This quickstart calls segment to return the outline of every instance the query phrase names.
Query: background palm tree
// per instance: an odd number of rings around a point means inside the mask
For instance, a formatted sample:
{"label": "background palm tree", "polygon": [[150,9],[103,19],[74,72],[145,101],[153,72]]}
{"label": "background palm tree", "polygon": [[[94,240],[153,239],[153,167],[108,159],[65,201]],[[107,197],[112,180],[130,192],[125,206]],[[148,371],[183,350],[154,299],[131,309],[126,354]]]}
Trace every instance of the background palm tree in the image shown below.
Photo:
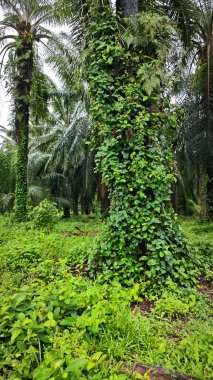
{"label": "background palm tree", "polygon": [[211,0],[190,1],[180,0],[172,1],[167,2],[170,7],[169,15],[178,20],[180,29],[182,28],[182,37],[184,44],[187,49],[186,61],[186,65],[194,68],[194,73],[191,71],[185,79],[188,89],[183,84],[181,93],[182,97],[180,104],[185,109],[185,115],[179,135],[178,152],[185,153],[177,156],[182,158],[179,166],[181,171],[185,171],[183,165],[187,167],[187,176],[184,176],[186,189],[190,183],[193,194],[197,193],[200,202],[201,210],[201,218],[213,217],[213,122],[213,87],[212,83],[213,75],[213,4]]}
{"label": "background palm tree", "polygon": [[70,208],[73,208],[74,213],[78,214],[78,203],[81,202],[82,212],[89,213],[96,190],[96,177],[94,173],[94,155],[86,143],[89,134],[91,129],[91,122],[85,107],[85,102],[78,99],[78,93],[74,92],[69,93],[67,88],[60,92],[56,92],[51,96],[48,119],[43,123],[32,129],[32,136],[30,144],[30,155],[29,159],[30,171],[32,173],[31,182],[40,177],[44,182],[49,187],[52,199],[64,207],[64,212],[65,216],[69,216]]}
{"label": "background palm tree", "polygon": [[42,44],[50,55],[51,51],[51,46],[59,44],[59,40],[53,32],[44,27],[45,23],[52,24],[56,23],[55,11],[56,13],[56,1],[52,0],[1,0],[0,4],[4,13],[4,17],[0,24],[1,35],[0,41],[3,45],[2,49],[0,53],[2,58],[1,65],[3,65],[3,61],[9,57],[3,71],[7,75],[10,82],[15,112],[15,128],[16,140],[18,145],[16,179],[15,204],[16,218],[20,221],[26,219],[27,213],[27,193],[28,189],[27,176],[28,150],[29,130],[29,126],[31,99],[31,94],[39,56],[38,51],[38,45]]}
{"label": "background palm tree", "polygon": [[0,183],[0,211],[3,212],[7,211],[11,211],[14,203],[15,178],[16,153],[17,153],[15,143],[9,140],[10,141],[5,140],[1,147],[0,152],[0,178],[2,179]]}

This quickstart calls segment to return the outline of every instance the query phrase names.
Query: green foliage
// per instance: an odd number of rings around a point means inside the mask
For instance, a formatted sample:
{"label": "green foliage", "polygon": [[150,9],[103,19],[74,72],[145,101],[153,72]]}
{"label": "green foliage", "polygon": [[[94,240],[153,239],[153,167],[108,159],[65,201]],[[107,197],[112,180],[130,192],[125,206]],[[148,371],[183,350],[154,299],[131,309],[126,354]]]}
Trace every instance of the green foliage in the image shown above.
{"label": "green foliage", "polygon": [[29,128],[27,124],[20,132],[18,149],[17,153],[16,172],[16,177],[15,200],[15,209],[16,217],[17,221],[21,222],[22,221],[26,221],[27,217],[27,197],[28,193],[27,174],[27,164],[28,156],[27,158],[28,142],[28,138]]}
{"label": "green foliage", "polygon": [[58,205],[65,207],[70,211],[72,210],[78,214],[78,205],[81,201],[81,208],[82,212],[90,213],[97,186],[97,180],[93,171],[94,163],[94,155],[88,147],[86,141],[91,129],[91,122],[87,111],[85,102],[78,100],[82,95],[78,91],[73,89],[74,85],[69,87],[65,83],[61,92],[55,88],[49,99],[49,103],[50,109],[46,121],[40,120],[39,125],[35,120],[35,125],[32,129],[32,133],[30,141],[29,167],[30,181],[40,181],[43,185],[50,189],[49,199],[56,201]]}
{"label": "green foliage", "polygon": [[208,301],[203,298],[195,289],[185,290],[178,288],[177,284],[168,279],[167,282],[167,289],[162,293],[161,297],[155,302],[155,306],[152,312],[153,315],[157,315],[163,318],[180,318],[183,316],[189,315],[194,313],[199,314],[200,318],[205,318],[205,312],[207,316],[211,311],[209,308]]}
{"label": "green foliage", "polygon": [[[98,152],[96,156],[97,170],[102,172],[104,182],[108,187],[111,199],[111,205],[107,231],[91,260],[91,276],[100,271],[105,280],[115,277],[127,285],[132,281],[150,280],[150,286],[156,289],[162,287],[168,276],[185,286],[193,283],[195,274],[189,258],[189,249],[184,241],[173,211],[170,205],[171,185],[174,180],[174,170],[171,150],[163,136],[165,131],[174,121],[174,116],[169,117],[168,100],[163,98],[162,94],[165,84],[165,61],[168,53],[169,39],[161,50],[165,37],[172,31],[168,21],[155,14],[151,15],[158,24],[148,24],[151,17],[143,13],[133,21],[139,24],[138,28],[148,32],[141,44],[134,45],[134,36],[127,45],[121,36],[122,24],[120,19],[115,17],[109,8],[104,11],[90,6],[88,21],[85,15],[84,28],[88,41],[88,59],[86,72],[90,87],[91,103],[90,109],[96,134],[95,141]],[[137,28],[127,28],[126,34],[132,35]]]}
{"label": "green foliage", "polygon": [[[20,235],[14,240],[10,237],[10,241],[4,242],[3,246],[0,250],[0,254],[3,272],[7,267],[11,272],[21,271],[23,276],[27,276],[32,277],[36,274],[39,278],[49,278],[54,272],[54,262],[57,262],[57,256],[63,247],[61,240],[57,236],[47,235],[41,232],[34,232],[28,231],[28,237],[26,237],[26,230],[22,229]],[[2,245],[5,237],[1,235]],[[11,247],[10,242],[12,240],[13,243]],[[7,251],[7,255],[5,255],[5,251]],[[20,276],[20,282],[22,279]]]}
{"label": "green foliage", "polygon": [[[179,346],[180,354],[179,358],[175,353],[171,354],[173,356],[172,360],[176,355],[177,364],[182,362],[186,373],[188,372],[190,367],[196,377],[206,379],[211,378],[208,371],[212,371],[212,352],[208,351],[208,347],[212,346],[213,338],[212,332],[211,323],[202,323],[197,321],[191,325],[191,334],[180,342]],[[201,373],[204,362],[205,366],[203,373]],[[189,360],[193,362],[192,367],[189,363]]]}
{"label": "green foliage", "polygon": [[[212,148],[213,134],[212,111],[213,106],[212,97],[212,84],[211,86],[213,72],[212,49],[212,17],[213,5],[211,1],[189,1],[183,2],[178,0],[172,1],[170,1],[171,9],[174,5],[173,17],[182,22],[182,27],[188,31],[186,59],[187,67],[186,72],[181,68],[183,74],[181,82],[181,88],[179,91],[179,96],[181,107],[185,111],[177,141],[176,155],[184,186],[189,196],[200,203],[201,209],[201,219],[205,219],[212,218],[213,191],[212,182],[212,161],[213,153]],[[191,70],[192,61],[196,70]]]}
{"label": "green foliage", "polygon": [[51,230],[58,221],[61,215],[61,214],[58,210],[55,203],[52,202],[45,199],[37,206],[33,208],[31,212],[29,214],[30,225],[34,228],[38,229],[41,228],[49,230]]}
{"label": "green foliage", "polygon": [[206,281],[209,281],[211,284],[213,280],[213,245],[211,244],[199,244],[197,247],[195,255],[194,260],[198,269],[198,272],[200,276],[204,276]]}
{"label": "green foliage", "polygon": [[196,266],[198,275],[204,277],[206,281],[212,282],[213,278],[213,244],[212,246],[213,232],[212,223],[210,222],[204,223],[198,220],[194,219],[189,219],[180,218],[181,223],[182,227],[187,239],[190,239],[191,245],[196,248],[194,252],[193,260]]}
{"label": "green foliage", "polygon": [[[2,373],[11,378],[18,375],[22,378],[49,379],[53,376],[57,379],[65,378],[76,379],[81,378],[98,379],[100,375],[106,376],[117,372],[111,368],[107,369],[102,363],[108,356],[102,352],[98,352],[93,348],[92,339],[96,340],[102,329],[117,312],[125,307],[131,298],[131,293],[124,290],[116,283],[112,287],[93,284],[79,277],[74,277],[65,270],[62,272],[58,271],[55,280],[46,285],[42,281],[23,286],[14,294],[4,301],[1,311],[2,322],[1,327],[1,335],[5,343],[1,347],[2,360],[0,365]],[[9,320],[7,316],[8,306],[10,310]]]}
{"label": "green foliage", "polygon": [[1,181],[0,188],[0,210],[1,212],[5,212],[12,209],[14,200],[15,177],[15,167],[16,155],[16,151],[15,147],[13,143],[5,142],[1,148],[0,151],[0,178],[5,179]]}
{"label": "green foliage", "polygon": [[0,317],[0,379],[14,379],[60,380],[64,378],[72,380],[84,379],[93,380],[125,380],[137,377],[119,372],[123,364],[136,363],[144,363],[148,365],[160,365],[170,369],[196,376],[202,380],[210,380],[212,375],[212,343],[211,312],[208,300],[193,290],[182,290],[173,281],[167,281],[167,287],[161,299],[157,300],[147,316],[142,309],[144,292],[143,284],[135,284],[127,290],[115,281],[111,284],[104,284],[81,276],[81,267],[78,273],[75,269],[77,263],[82,265],[94,243],[94,236],[72,236],[77,227],[86,232],[99,230],[103,228],[98,221],[91,218],[74,218],[70,221],[60,221],[55,228],[55,233],[46,234],[39,230],[27,230],[25,224],[16,224],[5,217],[0,217],[0,260],[1,264],[0,296],[1,300]]}
{"label": "green foliage", "polygon": [[[54,23],[61,18],[55,16],[54,11],[56,11],[56,1],[45,2],[38,0],[31,2],[16,1],[15,7],[9,0],[1,1],[1,6],[4,16],[1,22],[1,31],[0,42],[4,45],[0,52],[1,60],[1,69],[3,68],[5,78],[9,87],[12,96],[14,116],[13,118],[15,134],[17,145],[16,181],[15,200],[15,210],[17,221],[21,222],[27,220],[28,176],[27,169],[28,159],[29,125],[31,116],[38,117],[38,112],[31,112],[32,108],[35,104],[42,112],[46,109],[40,106],[44,103],[40,98],[44,95],[42,88],[38,84],[43,75],[38,75],[38,70],[41,66],[38,63],[38,49],[34,47],[40,42],[45,46],[43,39],[53,45],[59,47],[63,48],[61,40],[57,39],[56,34],[50,32],[44,25]],[[52,50],[48,48],[48,56]]]}

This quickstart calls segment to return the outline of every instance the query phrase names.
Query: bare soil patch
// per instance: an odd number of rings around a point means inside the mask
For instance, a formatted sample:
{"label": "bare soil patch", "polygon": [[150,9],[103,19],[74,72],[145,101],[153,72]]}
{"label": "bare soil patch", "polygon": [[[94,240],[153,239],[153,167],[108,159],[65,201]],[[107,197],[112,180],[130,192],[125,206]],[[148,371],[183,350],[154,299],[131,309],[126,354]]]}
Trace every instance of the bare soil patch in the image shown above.
{"label": "bare soil patch", "polygon": [[78,231],[74,232],[70,232],[70,231],[65,232],[61,232],[60,235],[65,237],[74,236],[95,236],[101,234],[101,231],[84,231],[79,228],[80,227],[76,227],[74,228]]}
{"label": "bare soil patch", "polygon": [[200,278],[199,280],[199,284],[198,288],[199,292],[206,296],[208,296],[213,302],[213,284],[211,282],[207,282],[204,278]]}
{"label": "bare soil patch", "polygon": [[151,310],[153,309],[155,304],[154,301],[149,301],[151,300],[144,299],[144,300],[140,302],[136,302],[131,304],[131,309],[136,311],[136,310],[140,312],[142,314],[150,314]]}

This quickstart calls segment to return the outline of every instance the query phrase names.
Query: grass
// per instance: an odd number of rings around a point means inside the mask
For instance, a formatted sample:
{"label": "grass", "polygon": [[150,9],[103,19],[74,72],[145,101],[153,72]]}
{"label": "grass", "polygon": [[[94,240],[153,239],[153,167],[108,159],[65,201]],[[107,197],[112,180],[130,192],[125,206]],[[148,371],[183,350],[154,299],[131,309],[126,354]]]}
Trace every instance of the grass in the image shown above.
{"label": "grass", "polygon": [[210,244],[213,242],[213,223],[205,223],[200,221],[199,219],[183,217],[180,217],[179,219],[184,233],[191,244],[197,246],[195,245],[203,244],[201,245]]}
{"label": "grass", "polygon": [[188,218],[184,218],[180,218],[180,223],[183,231],[189,244],[191,245],[195,252],[195,259],[197,267],[200,272],[200,278],[202,282],[206,282],[213,283],[213,223],[209,222],[204,223],[198,219]]}
{"label": "grass", "polygon": [[72,218],[67,220],[61,220],[55,227],[55,231],[60,232],[75,232],[79,229],[86,232],[89,231],[100,231],[100,232],[104,230],[104,223],[100,221],[97,217],[93,216],[72,216]]}
{"label": "grass", "polygon": [[[116,282],[110,284],[100,283],[87,278],[82,271],[95,242],[100,237],[84,233],[104,230],[104,223],[93,217],[77,217],[67,221],[60,221],[51,233],[27,229],[23,226],[13,224],[6,218],[0,217],[0,256],[1,266],[0,295],[1,299],[0,324],[0,379],[10,379],[59,380],[63,379],[76,380],[84,379],[95,380],[120,380],[138,378],[148,378],[141,375],[123,373],[124,364],[139,363],[154,366],[162,366],[170,370],[176,370],[204,380],[212,380],[213,364],[213,351],[212,308],[209,296],[204,296],[195,289],[182,290],[169,280],[167,288],[160,298],[150,303],[151,308],[144,308],[143,285],[136,285],[130,289],[125,289]],[[213,232],[210,224],[200,224],[194,219],[181,219],[182,227],[187,238],[194,245],[205,246],[211,242]],[[211,262],[206,258],[206,264],[202,266],[203,276],[209,275]],[[199,248],[196,253],[198,262],[204,261],[206,251]]]}

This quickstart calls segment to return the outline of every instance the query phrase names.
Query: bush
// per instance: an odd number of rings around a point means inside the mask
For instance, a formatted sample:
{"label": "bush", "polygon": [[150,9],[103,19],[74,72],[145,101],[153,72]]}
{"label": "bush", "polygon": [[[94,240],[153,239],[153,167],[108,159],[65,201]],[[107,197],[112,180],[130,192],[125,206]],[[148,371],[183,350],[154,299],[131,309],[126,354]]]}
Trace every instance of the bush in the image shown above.
{"label": "bush", "polygon": [[45,199],[29,213],[30,225],[33,228],[42,229],[46,229],[51,230],[53,227],[58,221],[61,215],[58,210],[55,203],[51,202],[46,199]]}

